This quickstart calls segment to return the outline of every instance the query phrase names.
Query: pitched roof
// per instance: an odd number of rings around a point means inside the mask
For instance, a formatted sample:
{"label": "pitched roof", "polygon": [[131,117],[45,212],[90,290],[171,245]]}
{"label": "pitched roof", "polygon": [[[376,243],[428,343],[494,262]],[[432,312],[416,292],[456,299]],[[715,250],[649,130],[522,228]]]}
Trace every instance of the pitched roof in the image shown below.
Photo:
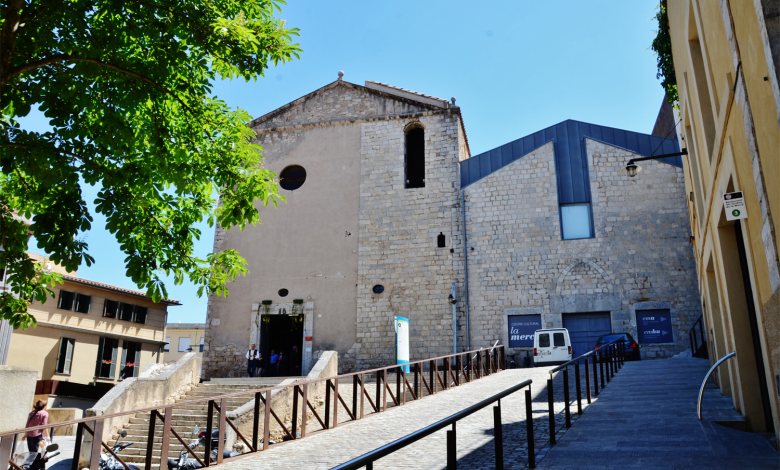
{"label": "pitched roof", "polygon": [[[71,275],[66,274],[61,277],[67,281],[104,290],[115,292],[142,298],[150,300],[148,296],[143,292],[124,288],[103,283]],[[168,299],[164,299],[159,302],[166,305],[178,306],[182,304],[175,300]]]}
{"label": "pitched roof", "polygon": [[[461,178],[461,187],[465,187],[517,160],[549,142],[554,142],[555,160],[561,203],[589,201],[589,186],[587,182],[587,162],[585,151],[584,139],[588,138],[625,149],[638,155],[647,156],[676,152],[680,150],[677,140],[573,120],[567,120],[559,123],[460,162]],[[658,161],[679,167],[683,166],[680,157],[670,157]]]}

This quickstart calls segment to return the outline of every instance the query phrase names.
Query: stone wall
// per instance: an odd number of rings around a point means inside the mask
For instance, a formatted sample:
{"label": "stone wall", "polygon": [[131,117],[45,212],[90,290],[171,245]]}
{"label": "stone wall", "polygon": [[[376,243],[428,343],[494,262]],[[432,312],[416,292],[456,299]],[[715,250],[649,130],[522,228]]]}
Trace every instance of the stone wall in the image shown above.
{"label": "stone wall", "polygon": [[[203,377],[227,377],[244,374],[243,352],[249,343],[261,341],[250,337],[258,303],[268,299],[274,306],[298,297],[313,307],[305,321],[313,326],[304,343],[304,354],[327,350],[337,350],[342,373],[367,363],[358,359],[368,353],[371,365],[391,364],[394,357],[392,313],[410,315],[413,308],[426,313],[412,314],[413,353],[416,357],[449,351],[451,341],[440,334],[442,327],[450,331],[451,315],[447,300],[452,280],[460,278],[462,248],[457,248],[460,239],[457,160],[465,150],[458,109],[442,101],[441,107],[338,81],[252,122],[265,154],[264,166],[278,173],[288,165],[297,164],[306,168],[306,181],[297,191],[280,190],[286,201],[277,208],[259,208],[262,224],[242,230],[216,230],[215,250],[236,248],[247,260],[251,274],[230,284],[230,298],[209,298]],[[419,119],[426,128],[426,188],[404,190],[404,125]],[[385,284],[386,292],[374,300],[370,291],[374,284]],[[446,248],[436,248],[436,237],[440,232],[446,236]],[[278,293],[282,287],[290,292],[283,300]]]}
{"label": "stone wall", "polygon": [[[445,111],[439,114],[424,116],[418,119],[399,119],[366,123],[362,125],[359,230],[359,248],[357,310],[358,366],[362,368],[383,366],[393,363],[395,355],[393,315],[401,315],[410,318],[410,355],[412,360],[448,353],[452,350],[452,314],[448,298],[453,280],[458,283],[458,291],[462,292],[463,267],[458,165],[459,156],[464,150],[458,114]],[[425,186],[421,188],[405,188],[404,148],[404,127],[416,120],[425,128]],[[441,233],[445,238],[445,248],[437,247],[437,236]],[[384,293],[372,293],[372,285],[384,285]]]}
{"label": "stone wall", "polygon": [[31,369],[0,365],[0,389],[5,397],[0,403],[0,432],[24,428],[26,425],[28,414],[32,408],[36,384],[38,377],[38,372]]}
{"label": "stone wall", "polygon": [[643,358],[666,357],[685,349],[688,345],[688,329],[700,314],[695,271],[690,243],[682,170],[663,163],[643,161],[644,170],[637,178],[628,178],[624,170],[625,162],[633,155],[628,151],[588,139],[586,143],[590,177],[595,238],[562,241],[552,142],[465,188],[467,202],[472,336],[477,342],[504,337],[506,311],[542,312],[543,327],[562,326],[562,313],[610,311],[613,331],[629,331],[637,338],[635,309],[669,307],[672,315],[674,343],[642,345]]}

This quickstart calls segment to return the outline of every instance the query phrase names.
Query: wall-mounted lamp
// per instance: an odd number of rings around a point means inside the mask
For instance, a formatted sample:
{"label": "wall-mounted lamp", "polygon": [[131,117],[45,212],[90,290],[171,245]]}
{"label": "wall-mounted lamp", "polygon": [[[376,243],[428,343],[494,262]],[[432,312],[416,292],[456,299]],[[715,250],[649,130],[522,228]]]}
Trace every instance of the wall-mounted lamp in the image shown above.
{"label": "wall-mounted lamp", "polygon": [[457,303],[457,299],[454,297],[452,293],[448,295],[448,301],[451,305],[455,305]]}
{"label": "wall-mounted lamp", "polygon": [[680,152],[678,152],[663,154],[646,157],[642,157],[629,160],[625,167],[627,173],[629,177],[635,177],[640,170],[641,172],[641,167],[635,163],[637,162],[647,160],[653,160],[670,157],[674,157],[679,156],[688,155],[687,149],[683,148]]}

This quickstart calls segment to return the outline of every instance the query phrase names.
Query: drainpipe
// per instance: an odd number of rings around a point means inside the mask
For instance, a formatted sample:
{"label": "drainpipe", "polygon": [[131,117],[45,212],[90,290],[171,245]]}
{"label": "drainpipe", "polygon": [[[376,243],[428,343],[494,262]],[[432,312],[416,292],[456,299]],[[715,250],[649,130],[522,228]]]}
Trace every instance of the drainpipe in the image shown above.
{"label": "drainpipe", "polygon": [[465,193],[461,188],[462,227],[464,258],[464,303],[466,318],[466,350],[469,351],[472,349],[471,343],[470,320],[469,284],[468,267],[468,247],[466,223],[466,212]]}
{"label": "drainpipe", "polygon": [[451,288],[451,292],[449,296],[449,302],[452,307],[452,324],[453,346],[453,354],[457,354],[458,351],[457,346],[457,312],[456,308],[457,304],[457,286],[456,281],[452,281]]}

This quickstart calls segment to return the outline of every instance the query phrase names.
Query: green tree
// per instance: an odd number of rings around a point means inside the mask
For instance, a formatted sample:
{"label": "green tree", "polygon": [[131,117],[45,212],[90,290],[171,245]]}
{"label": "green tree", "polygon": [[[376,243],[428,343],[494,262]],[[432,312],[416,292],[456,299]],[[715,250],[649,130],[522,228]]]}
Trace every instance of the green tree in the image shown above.
{"label": "green tree", "polygon": [[667,10],[667,0],[661,0],[659,4],[659,10],[655,17],[658,24],[658,30],[656,36],[652,42],[651,48],[657,55],[657,78],[663,79],[661,84],[666,93],[666,97],[669,103],[676,107],[678,99],[678,91],[672,53],[672,47],[669,29]]}
{"label": "green tree", "polygon": [[[225,284],[247,271],[245,262],[236,251],[228,250],[200,259],[193,255],[193,243],[201,235],[193,225],[205,218],[211,226],[242,227],[260,220],[254,202],[275,203],[279,200],[274,174],[261,167],[261,147],[251,143],[253,131],[248,128],[249,115],[212,96],[211,85],[217,79],[257,79],[271,65],[297,58],[300,50],[294,39],[298,32],[276,17],[283,0],[1,0],[0,5],[0,213],[0,268],[5,268],[13,293],[0,293],[0,316],[19,328],[34,325],[34,318],[26,312],[30,299],[45,301],[58,277],[42,271],[26,254],[27,237],[31,234],[55,262],[70,270],[94,261],[81,235],[90,230],[93,219],[82,193],[82,184],[98,187],[94,210],[106,216],[106,228],[116,237],[125,255],[126,274],[156,300],[168,296],[162,277],[169,274],[178,284],[187,278],[199,287],[199,293],[226,295]],[[23,118],[31,113],[42,113],[49,125],[45,132],[27,129]]]}

